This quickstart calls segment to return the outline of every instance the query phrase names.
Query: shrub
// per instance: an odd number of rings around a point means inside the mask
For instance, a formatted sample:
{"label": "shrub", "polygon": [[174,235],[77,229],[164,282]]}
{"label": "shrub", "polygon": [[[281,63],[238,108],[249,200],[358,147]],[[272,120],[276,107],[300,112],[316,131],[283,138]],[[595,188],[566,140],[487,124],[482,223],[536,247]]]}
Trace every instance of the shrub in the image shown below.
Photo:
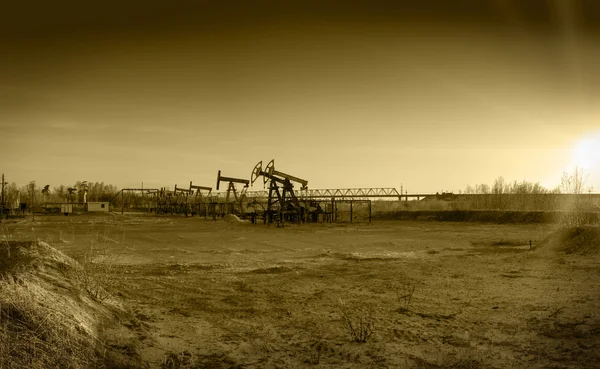
{"label": "shrub", "polygon": [[398,310],[400,312],[404,312],[408,311],[411,304],[414,292],[416,288],[415,283],[408,279],[405,279],[396,285],[395,290],[398,302],[400,306]]}
{"label": "shrub", "polygon": [[365,343],[373,334],[375,327],[375,322],[373,309],[366,307],[363,305],[350,308],[340,299],[338,307],[342,318],[342,322],[348,331],[351,340],[358,343]]}

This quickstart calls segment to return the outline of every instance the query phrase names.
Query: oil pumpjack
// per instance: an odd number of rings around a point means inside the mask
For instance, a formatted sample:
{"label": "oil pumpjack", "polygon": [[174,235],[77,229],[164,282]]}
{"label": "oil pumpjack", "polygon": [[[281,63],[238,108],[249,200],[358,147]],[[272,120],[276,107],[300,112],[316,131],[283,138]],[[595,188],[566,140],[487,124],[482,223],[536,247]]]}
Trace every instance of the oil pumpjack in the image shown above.
{"label": "oil pumpjack", "polygon": [[274,160],[271,160],[263,171],[261,160],[252,170],[251,181],[252,185],[262,175],[264,184],[269,183],[268,198],[267,206],[264,217],[264,222],[269,224],[276,221],[278,226],[284,226],[285,221],[296,222],[304,222],[308,214],[306,204],[302,204],[294,192],[294,182],[302,186],[300,190],[307,190],[308,181],[282,172],[275,169]]}
{"label": "oil pumpjack", "polygon": [[[235,214],[235,205],[239,206],[239,215],[243,212],[242,206],[242,202],[244,195],[246,191],[249,186],[250,181],[246,179],[242,179],[238,178],[221,176],[221,171],[219,170],[218,172],[216,189],[219,190],[219,186],[221,182],[228,182],[228,187],[226,192],[225,207],[222,212],[224,214],[226,213]],[[243,184],[244,186],[240,192],[239,197],[235,186],[236,182],[238,184]],[[233,192],[233,202],[230,202],[231,194]]]}

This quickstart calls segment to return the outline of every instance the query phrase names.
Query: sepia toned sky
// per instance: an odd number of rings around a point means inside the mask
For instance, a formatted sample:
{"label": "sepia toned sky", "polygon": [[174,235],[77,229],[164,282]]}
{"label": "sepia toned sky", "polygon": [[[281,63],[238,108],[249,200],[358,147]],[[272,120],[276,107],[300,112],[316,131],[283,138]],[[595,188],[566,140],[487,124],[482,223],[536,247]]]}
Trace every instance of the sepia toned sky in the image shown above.
{"label": "sepia toned sky", "polygon": [[226,176],[248,178],[256,162],[274,159],[278,170],[309,180],[309,188],[395,187],[414,192],[456,191],[477,183],[491,183],[494,179],[539,181],[547,187],[557,186],[562,172],[578,165],[589,173],[587,185],[600,193],[600,4],[593,0],[351,1],[304,1],[202,2],[173,5],[154,3],[47,3],[8,6],[0,15],[0,169],[10,182],[58,185],[84,181],[102,181],[122,187],[155,187],[194,184],[214,187],[218,169]]}

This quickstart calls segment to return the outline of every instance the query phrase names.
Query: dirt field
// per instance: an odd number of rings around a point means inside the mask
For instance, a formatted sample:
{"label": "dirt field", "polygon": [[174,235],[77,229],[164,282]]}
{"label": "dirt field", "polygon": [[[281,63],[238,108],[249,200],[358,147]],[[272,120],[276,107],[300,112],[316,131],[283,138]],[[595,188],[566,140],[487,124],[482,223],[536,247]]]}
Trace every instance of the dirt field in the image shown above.
{"label": "dirt field", "polygon": [[372,224],[317,224],[282,228],[180,217],[159,217],[137,214],[123,215],[45,217],[2,225],[13,239],[39,238],[76,259],[101,251],[108,251],[112,268],[106,282],[144,324],[136,331],[141,342],[136,348],[152,367],[159,367],[172,352],[171,362],[193,363],[195,367],[296,368],[413,368],[581,368],[600,367],[600,259],[597,255],[561,254],[537,245],[555,229],[551,224],[505,225],[424,221],[379,221]]}

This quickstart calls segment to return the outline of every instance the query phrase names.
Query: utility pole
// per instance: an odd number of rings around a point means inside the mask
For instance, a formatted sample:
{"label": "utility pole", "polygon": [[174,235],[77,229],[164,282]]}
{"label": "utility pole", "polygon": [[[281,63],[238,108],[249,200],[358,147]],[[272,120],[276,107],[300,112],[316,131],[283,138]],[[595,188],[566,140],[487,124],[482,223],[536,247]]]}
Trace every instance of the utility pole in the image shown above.
{"label": "utility pole", "polygon": [[7,183],[6,181],[5,183],[4,172],[2,175],[1,186],[1,190],[0,209],[0,223],[4,217],[5,201],[5,186]]}
{"label": "utility pole", "polygon": [[35,197],[35,184],[33,181],[31,184],[30,182],[31,192],[31,208],[32,218],[32,222],[35,222],[35,211],[34,207]]}

